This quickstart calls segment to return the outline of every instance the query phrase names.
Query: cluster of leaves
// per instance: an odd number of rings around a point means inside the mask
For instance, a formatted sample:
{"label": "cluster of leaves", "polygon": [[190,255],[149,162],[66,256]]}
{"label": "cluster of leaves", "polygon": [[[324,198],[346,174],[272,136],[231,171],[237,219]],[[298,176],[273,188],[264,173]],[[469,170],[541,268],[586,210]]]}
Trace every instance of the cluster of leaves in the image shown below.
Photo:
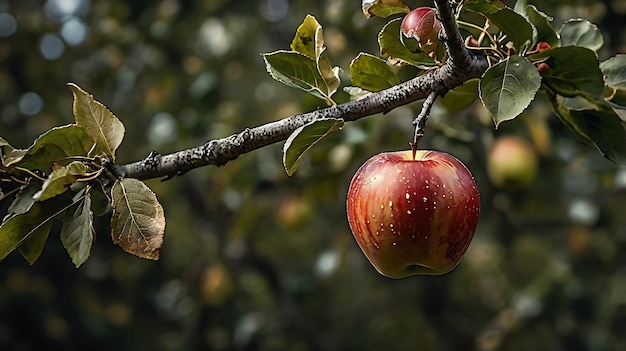
{"label": "cluster of leaves", "polygon": [[[626,118],[626,71],[626,55],[619,55],[600,63],[596,54],[603,44],[602,34],[594,24],[582,19],[573,19],[563,24],[559,30],[554,29],[551,17],[521,0],[512,8],[497,0],[466,0],[458,4],[456,11],[459,26],[465,30],[467,46],[488,57],[492,64],[478,82],[472,81],[448,93],[441,103],[459,109],[479,99],[492,116],[496,129],[501,122],[514,119],[528,107],[540,90],[545,93],[557,117],[582,141],[598,148],[605,157],[618,164],[626,164],[626,133],[623,125]],[[321,25],[310,15],[297,30],[291,46],[292,51],[280,51],[264,55],[268,72],[276,79],[293,87],[297,87],[333,103],[332,96],[340,84],[337,67],[330,69],[324,45]],[[397,67],[408,65],[417,67],[421,72],[438,67],[441,63],[423,50],[415,40],[402,36],[401,17],[392,19],[379,31],[380,56],[360,52],[350,65],[351,86],[342,88],[356,98],[400,84]],[[332,131],[340,129],[344,121],[336,119],[312,121],[294,132],[284,146],[283,161],[288,175],[294,173],[303,154]],[[362,0],[363,12],[367,18],[405,15],[412,10],[400,0]],[[465,17],[484,20],[480,24],[464,22]]]}
{"label": "cluster of leaves", "polygon": [[[526,5],[524,1],[518,1],[513,10],[498,1],[467,0],[463,6],[463,10],[481,13],[487,20],[483,36],[488,43],[478,42],[479,47],[486,46],[485,54],[496,60],[495,64],[486,71],[479,83],[479,95],[482,102],[492,115],[496,127],[502,122],[515,118],[527,108],[540,90],[544,92],[556,116],[582,141],[597,148],[605,157],[619,164],[626,164],[626,131],[624,127],[626,112],[626,70],[626,55],[620,54],[600,63],[597,52],[603,45],[603,35],[594,24],[582,19],[573,19],[566,22],[557,31],[552,24],[552,19],[532,5]],[[495,26],[496,33],[489,33],[489,26]]]}
{"label": "cluster of leaves", "polygon": [[17,249],[31,265],[40,257],[54,222],[61,221],[60,239],[76,267],[84,263],[89,256],[95,237],[93,226],[93,215],[103,215],[112,211],[111,222],[111,234],[114,242],[128,252],[144,258],[157,259],[162,241],[165,224],[163,210],[154,193],[141,181],[134,179],[115,179],[106,172],[103,162],[114,162],[116,150],[123,140],[125,130],[123,124],[103,105],[75,84],[69,84],[74,96],[73,111],[76,123],[54,128],[42,134],[28,149],[15,149],[4,139],[0,137],[0,183],[14,188],[0,188],[0,203],[7,202],[8,211],[0,227],[0,260]]}

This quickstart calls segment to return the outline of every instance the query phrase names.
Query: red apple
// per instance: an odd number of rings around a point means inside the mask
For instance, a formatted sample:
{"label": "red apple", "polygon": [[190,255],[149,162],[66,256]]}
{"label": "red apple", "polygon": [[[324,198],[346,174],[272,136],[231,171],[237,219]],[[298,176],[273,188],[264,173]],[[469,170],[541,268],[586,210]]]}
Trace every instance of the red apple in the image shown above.
{"label": "red apple", "polygon": [[351,230],[359,246],[373,266],[382,274],[391,278],[402,278],[417,274],[434,275],[447,273],[457,265],[468,247],[475,232],[480,210],[479,193],[472,175],[462,162],[449,154],[435,151],[418,150],[413,160],[413,150],[378,154],[366,161],[356,173],[351,181],[347,197],[347,215]]}

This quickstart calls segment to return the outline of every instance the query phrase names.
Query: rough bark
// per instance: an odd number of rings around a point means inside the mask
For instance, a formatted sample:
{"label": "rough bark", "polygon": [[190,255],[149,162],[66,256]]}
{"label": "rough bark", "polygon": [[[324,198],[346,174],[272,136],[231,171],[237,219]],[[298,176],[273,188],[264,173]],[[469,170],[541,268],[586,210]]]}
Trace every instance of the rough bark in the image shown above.
{"label": "rough bark", "polygon": [[238,133],[219,139],[209,141],[199,146],[165,155],[153,152],[144,159],[130,164],[117,165],[105,162],[105,165],[114,176],[146,179],[181,175],[192,169],[209,165],[221,166],[243,154],[286,139],[298,128],[312,121],[323,118],[340,118],[347,122],[380,113],[386,113],[397,107],[425,98],[432,92],[441,96],[451,89],[470,79],[480,77],[488,67],[488,63],[484,56],[474,54],[468,51],[458,30],[453,11],[447,0],[435,0],[438,14],[443,26],[442,38],[445,42],[448,56],[444,65],[415,78],[385,90],[371,94],[360,100],[333,106],[311,112],[293,115],[280,120],[252,128],[248,128]]}

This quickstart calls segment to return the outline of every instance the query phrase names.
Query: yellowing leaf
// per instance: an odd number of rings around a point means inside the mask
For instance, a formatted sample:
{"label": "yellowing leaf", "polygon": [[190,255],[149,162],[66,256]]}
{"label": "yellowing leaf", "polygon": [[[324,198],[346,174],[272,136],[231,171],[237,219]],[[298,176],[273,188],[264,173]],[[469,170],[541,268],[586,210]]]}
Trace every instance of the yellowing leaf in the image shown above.
{"label": "yellowing leaf", "polygon": [[63,193],[73,184],[79,179],[80,175],[86,172],[86,167],[83,163],[75,161],[71,163],[66,167],[58,167],[52,172],[44,182],[41,189],[32,196],[37,201],[43,201]]}
{"label": "yellowing leaf", "polygon": [[364,14],[366,18],[370,18],[371,16],[386,17],[396,14],[401,13],[406,13],[410,12],[410,8],[400,0],[362,0],[362,9]]}
{"label": "yellowing leaf", "polygon": [[136,179],[127,178],[116,181],[111,190],[113,212],[111,219],[111,233],[113,242],[121,247],[125,251],[139,257],[155,260],[159,259],[159,251],[162,245],[165,226],[164,212],[154,193],[142,182]]}
{"label": "yellowing leaf", "polygon": [[322,27],[313,15],[307,15],[302,23],[298,28],[291,44],[291,49],[295,52],[300,53],[314,60],[318,71],[326,86],[325,88],[320,86],[323,90],[323,94],[327,96],[326,100],[333,104],[331,97],[336,92],[339,87],[340,83],[338,68],[333,68],[328,57],[324,41]]}
{"label": "yellowing leaf", "polygon": [[115,157],[115,151],[122,141],[124,136],[125,130],[124,126],[121,121],[102,104],[94,99],[92,95],[86,92],[74,83],[67,84],[72,90],[74,97],[73,111],[77,125],[83,128],[96,144],[98,148],[114,161]]}

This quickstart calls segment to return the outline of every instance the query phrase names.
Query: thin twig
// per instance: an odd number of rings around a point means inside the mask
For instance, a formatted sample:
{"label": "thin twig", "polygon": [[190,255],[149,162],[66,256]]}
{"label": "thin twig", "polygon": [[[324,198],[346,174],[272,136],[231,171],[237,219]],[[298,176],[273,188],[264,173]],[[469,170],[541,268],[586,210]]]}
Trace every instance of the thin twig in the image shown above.
{"label": "thin twig", "polygon": [[415,158],[415,154],[417,150],[418,144],[421,139],[424,135],[424,130],[425,124],[430,114],[431,109],[435,101],[437,96],[437,92],[432,91],[425,100],[422,105],[422,109],[412,123],[415,127],[415,131],[413,141],[409,143],[413,152],[413,158]]}

